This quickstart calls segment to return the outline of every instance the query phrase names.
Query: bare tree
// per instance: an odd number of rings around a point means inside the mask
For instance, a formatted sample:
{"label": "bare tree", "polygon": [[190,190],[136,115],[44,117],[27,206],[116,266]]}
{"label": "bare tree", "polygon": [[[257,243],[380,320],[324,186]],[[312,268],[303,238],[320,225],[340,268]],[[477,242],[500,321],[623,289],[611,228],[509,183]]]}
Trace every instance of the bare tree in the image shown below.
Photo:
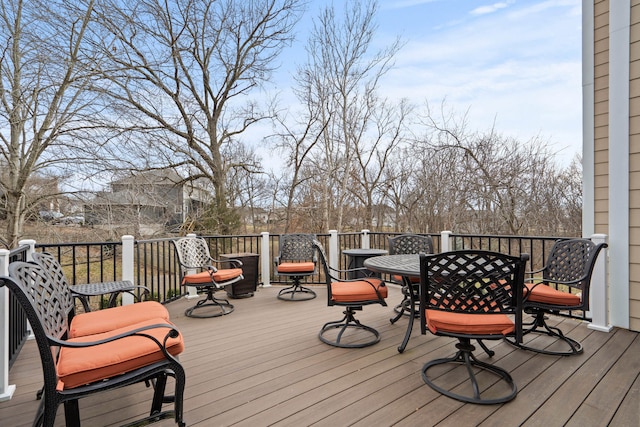
{"label": "bare tree", "polygon": [[41,200],[56,196],[49,194],[34,198],[26,191],[30,177],[36,172],[52,174],[59,173],[72,158],[76,166],[83,161],[83,152],[88,146],[81,143],[96,125],[100,103],[89,97],[88,90],[94,75],[81,65],[95,60],[85,41],[94,1],[81,2],[26,0],[5,0],[0,7],[0,153],[3,172],[0,176],[0,183],[6,203],[7,220],[6,239],[11,245],[15,244],[22,234],[25,218]]}
{"label": "bare tree", "polygon": [[484,132],[467,130],[465,115],[461,119],[443,110],[438,117],[427,107],[426,125],[432,131],[424,142],[434,150],[447,153],[456,152],[455,156],[449,156],[454,165],[447,180],[457,180],[454,187],[464,191],[453,191],[443,196],[448,200],[449,207],[463,213],[464,217],[458,216],[456,227],[462,232],[519,234],[551,232],[563,228],[569,214],[567,207],[572,204],[567,199],[574,199],[579,183],[569,186],[567,177],[572,176],[571,172],[562,171],[556,164],[547,142],[535,137],[525,143],[500,134],[493,127]]}
{"label": "bare tree", "polygon": [[[322,11],[311,32],[307,45],[308,62],[299,70],[299,82],[307,95],[306,102],[316,105],[323,116],[320,122],[329,124],[320,133],[322,149],[314,154],[316,169],[323,172],[315,182],[321,181],[322,209],[325,228],[334,220],[337,230],[342,228],[344,211],[353,199],[349,187],[353,182],[355,170],[358,160],[361,167],[368,168],[377,151],[367,133],[375,125],[376,113],[380,113],[381,101],[376,94],[380,79],[392,65],[392,59],[402,44],[397,40],[388,47],[377,52],[372,52],[372,42],[377,27],[374,21],[378,4],[374,1],[363,2],[351,0],[345,3],[344,14],[341,18],[336,16],[335,5],[328,6]],[[334,219],[330,218],[335,211]]]}
{"label": "bare tree", "polygon": [[[206,178],[214,185],[217,216],[224,216],[228,206],[225,176],[230,164],[224,161],[223,146],[238,142],[243,133],[256,124],[274,116],[268,105],[261,105],[259,100],[265,96],[259,90],[277,67],[276,57],[292,39],[292,31],[301,9],[302,0],[259,0],[247,2],[238,0],[143,0],[129,3],[113,0],[101,0],[97,2],[95,17],[106,31],[101,47],[111,64],[101,70],[110,83],[103,87],[115,100],[119,117],[140,133],[139,140],[150,135],[154,138],[143,148],[170,153],[171,166],[187,165],[196,171],[192,178]],[[222,221],[220,232],[225,232]]]}

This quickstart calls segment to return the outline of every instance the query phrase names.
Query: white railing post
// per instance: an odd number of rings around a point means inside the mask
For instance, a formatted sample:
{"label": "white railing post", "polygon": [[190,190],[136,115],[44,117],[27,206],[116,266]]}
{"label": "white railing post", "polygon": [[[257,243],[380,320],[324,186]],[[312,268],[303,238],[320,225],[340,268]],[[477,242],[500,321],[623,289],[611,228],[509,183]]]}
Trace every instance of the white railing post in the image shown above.
{"label": "white railing post", "polygon": [[36,241],[32,239],[23,239],[18,242],[19,247],[24,246],[28,246],[27,252],[26,254],[26,258],[29,262],[33,260],[32,255],[35,251],[35,247]]}
{"label": "white railing post", "polygon": [[364,229],[360,232],[362,233],[361,244],[361,248],[364,249],[370,249],[370,230],[366,229]]}
{"label": "white railing post", "polygon": [[329,266],[335,269],[339,269],[339,256],[340,252],[339,247],[339,238],[337,230],[329,230],[330,237],[329,241],[329,245],[328,252],[329,250],[328,258]]}
{"label": "white railing post", "polygon": [[[122,280],[127,280],[134,284],[135,284],[134,270],[134,242],[135,244],[134,236],[130,235],[123,235],[121,239],[122,241]],[[131,294],[126,292],[122,294],[122,305],[134,304],[134,296]]]}
{"label": "white railing post", "polygon": [[[187,290],[188,292],[185,298],[188,299],[198,298],[197,289],[196,287],[191,286],[187,286]],[[197,273],[197,269],[187,269],[184,274],[193,274]],[[190,233],[186,235],[186,237],[191,238],[195,238],[198,236],[194,233]]]}
{"label": "white railing post", "polygon": [[[592,275],[590,289],[590,304],[589,304],[592,321],[588,325],[589,329],[605,332],[610,332],[613,328],[609,321],[608,275],[608,252],[605,247],[599,255],[595,264]],[[590,239],[596,244],[603,243],[607,243],[608,236],[603,234],[593,234]]]}
{"label": "white railing post", "polygon": [[441,252],[447,252],[451,251],[451,236],[452,232],[450,231],[441,231]]}
{"label": "white railing post", "polygon": [[269,243],[269,232],[262,232],[261,235],[261,269],[262,287],[270,287],[270,272],[271,258]]}
{"label": "white railing post", "polygon": [[[9,289],[4,285],[0,290],[0,401],[10,400],[16,389],[16,385],[9,385]],[[4,276],[8,276],[9,257],[10,251],[6,249],[0,249],[0,275]]]}

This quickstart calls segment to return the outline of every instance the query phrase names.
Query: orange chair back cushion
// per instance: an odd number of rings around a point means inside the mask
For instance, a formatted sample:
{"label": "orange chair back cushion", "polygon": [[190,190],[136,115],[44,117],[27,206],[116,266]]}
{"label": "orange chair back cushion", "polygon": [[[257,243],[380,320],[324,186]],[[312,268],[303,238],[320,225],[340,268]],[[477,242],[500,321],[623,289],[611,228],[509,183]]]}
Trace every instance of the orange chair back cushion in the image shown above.
{"label": "orange chair back cushion", "polygon": [[356,302],[363,301],[378,300],[379,298],[375,291],[378,290],[378,292],[383,299],[388,297],[388,289],[380,279],[374,278],[369,278],[365,280],[345,282],[340,281],[331,283],[331,288],[332,300],[338,302]]}

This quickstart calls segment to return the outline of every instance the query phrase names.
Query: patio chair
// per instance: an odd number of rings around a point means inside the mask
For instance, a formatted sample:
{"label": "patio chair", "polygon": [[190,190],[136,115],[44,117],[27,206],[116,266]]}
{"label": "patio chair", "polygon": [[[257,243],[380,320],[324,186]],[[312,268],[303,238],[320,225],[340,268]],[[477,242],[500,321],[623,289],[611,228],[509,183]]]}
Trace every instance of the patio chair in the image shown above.
{"label": "patio chair", "polygon": [[[187,309],[184,314],[189,317],[205,318],[222,316],[233,312],[234,306],[226,299],[215,298],[214,293],[243,279],[242,262],[236,259],[218,260],[211,257],[207,243],[203,238],[195,237],[185,237],[173,241],[180,266],[183,286],[197,287],[198,292],[206,293],[206,297],[198,301],[194,306]],[[228,264],[231,268],[219,268],[214,265],[219,266]],[[214,309],[201,310],[212,307]]]}
{"label": "patio chair", "polygon": [[[399,254],[417,254],[422,253],[429,254],[433,253],[433,241],[431,236],[426,236],[411,234],[405,234],[393,237],[389,237],[388,242],[390,255]],[[414,317],[419,317],[419,312],[415,310],[415,306],[418,302],[416,297],[414,301],[414,307],[411,306],[411,292],[416,296],[420,281],[419,277],[404,277],[396,275],[392,275],[391,279],[396,282],[402,284],[403,300],[393,310],[398,314],[393,318],[389,320],[392,324],[399,320],[403,315],[411,315],[412,311]]]}
{"label": "patio chair", "polygon": [[312,234],[282,234],[279,239],[279,255],[274,260],[277,275],[289,278],[294,282],[291,286],[281,289],[277,296],[279,299],[289,301],[300,301],[313,299],[317,296],[313,290],[303,286],[300,283],[303,278],[316,274],[317,255],[313,242],[316,236]]}
{"label": "patio chair", "polygon": [[[341,320],[329,322],[324,325],[319,333],[319,339],[323,342],[333,346],[345,348],[360,348],[376,344],[380,339],[380,334],[375,328],[361,324],[354,316],[355,311],[362,310],[363,306],[374,304],[387,305],[385,300],[388,294],[388,290],[383,281],[376,277],[371,277],[343,280],[333,274],[348,273],[354,270],[341,270],[330,267],[327,262],[324,249],[319,241],[314,240],[314,245],[317,249],[320,262],[323,268],[327,289],[328,306],[340,306],[345,307],[344,316]],[[362,268],[358,270],[367,271]],[[333,332],[338,332],[334,336]]]}
{"label": "patio chair", "polygon": [[[124,327],[117,327],[107,332],[72,338],[68,319],[68,292],[55,283],[48,272],[35,263],[15,262],[9,265],[10,277],[0,277],[0,286],[7,286],[23,309],[29,322],[39,350],[44,381],[44,392],[33,426],[54,426],[58,405],[64,404],[66,426],[80,427],[79,399],[100,392],[143,382],[155,385],[149,416],[140,421],[140,425],[173,416],[178,426],[183,426],[183,399],[185,383],[185,373],[176,356],[184,350],[184,343],[181,335],[174,325],[163,318],[152,318]],[[167,399],[165,392],[168,377],[174,377],[173,411],[162,411],[162,405]]]}
{"label": "patio chair", "polygon": [[[531,345],[531,339],[517,344],[513,339],[507,339],[510,343],[524,349],[544,354],[568,356],[583,353],[583,348],[581,343],[567,336],[557,327],[552,326],[547,323],[547,315],[551,313],[557,314],[562,311],[585,311],[589,309],[589,297],[591,277],[599,252],[608,245],[604,242],[597,245],[588,239],[569,239],[557,241],[552,248],[545,265],[542,269],[526,273],[530,276],[525,284],[524,295],[524,312],[533,315],[534,319],[531,323],[526,324],[523,333],[524,339],[530,334],[542,334],[555,338],[555,342],[546,347]],[[558,348],[557,343],[562,343],[562,348]],[[541,272],[543,277],[538,277]]]}
{"label": "patio chair", "polygon": [[[442,394],[460,401],[479,404],[493,404],[506,402],[516,397],[517,387],[509,373],[505,369],[478,359],[474,354],[475,348],[471,340],[502,340],[506,334],[514,334],[518,343],[521,339],[522,305],[522,292],[527,255],[516,257],[493,252],[468,250],[448,252],[434,255],[420,255],[421,284],[420,298],[421,331],[424,335],[427,329],[434,335],[457,338],[457,352],[453,357],[436,359],[428,362],[422,367],[422,378],[427,385]],[[441,365],[447,365],[438,369],[430,370]],[[463,375],[468,378],[461,384]],[[459,368],[450,369],[452,364]]]}

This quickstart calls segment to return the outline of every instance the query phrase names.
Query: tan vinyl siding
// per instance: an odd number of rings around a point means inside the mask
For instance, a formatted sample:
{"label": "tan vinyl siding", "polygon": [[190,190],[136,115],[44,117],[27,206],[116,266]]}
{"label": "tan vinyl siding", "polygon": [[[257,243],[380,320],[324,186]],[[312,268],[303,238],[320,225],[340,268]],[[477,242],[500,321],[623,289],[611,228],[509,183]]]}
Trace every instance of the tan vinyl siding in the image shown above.
{"label": "tan vinyl siding", "polygon": [[594,187],[595,201],[594,205],[595,233],[608,234],[608,127],[609,119],[608,115],[609,87],[609,69],[608,65],[609,57],[609,1],[594,1],[594,124],[594,142],[595,150]]}
{"label": "tan vinyl siding", "polygon": [[629,236],[629,266],[630,330],[640,331],[640,274],[637,274],[640,270],[640,0],[631,0],[630,54],[630,127],[629,152]]}

